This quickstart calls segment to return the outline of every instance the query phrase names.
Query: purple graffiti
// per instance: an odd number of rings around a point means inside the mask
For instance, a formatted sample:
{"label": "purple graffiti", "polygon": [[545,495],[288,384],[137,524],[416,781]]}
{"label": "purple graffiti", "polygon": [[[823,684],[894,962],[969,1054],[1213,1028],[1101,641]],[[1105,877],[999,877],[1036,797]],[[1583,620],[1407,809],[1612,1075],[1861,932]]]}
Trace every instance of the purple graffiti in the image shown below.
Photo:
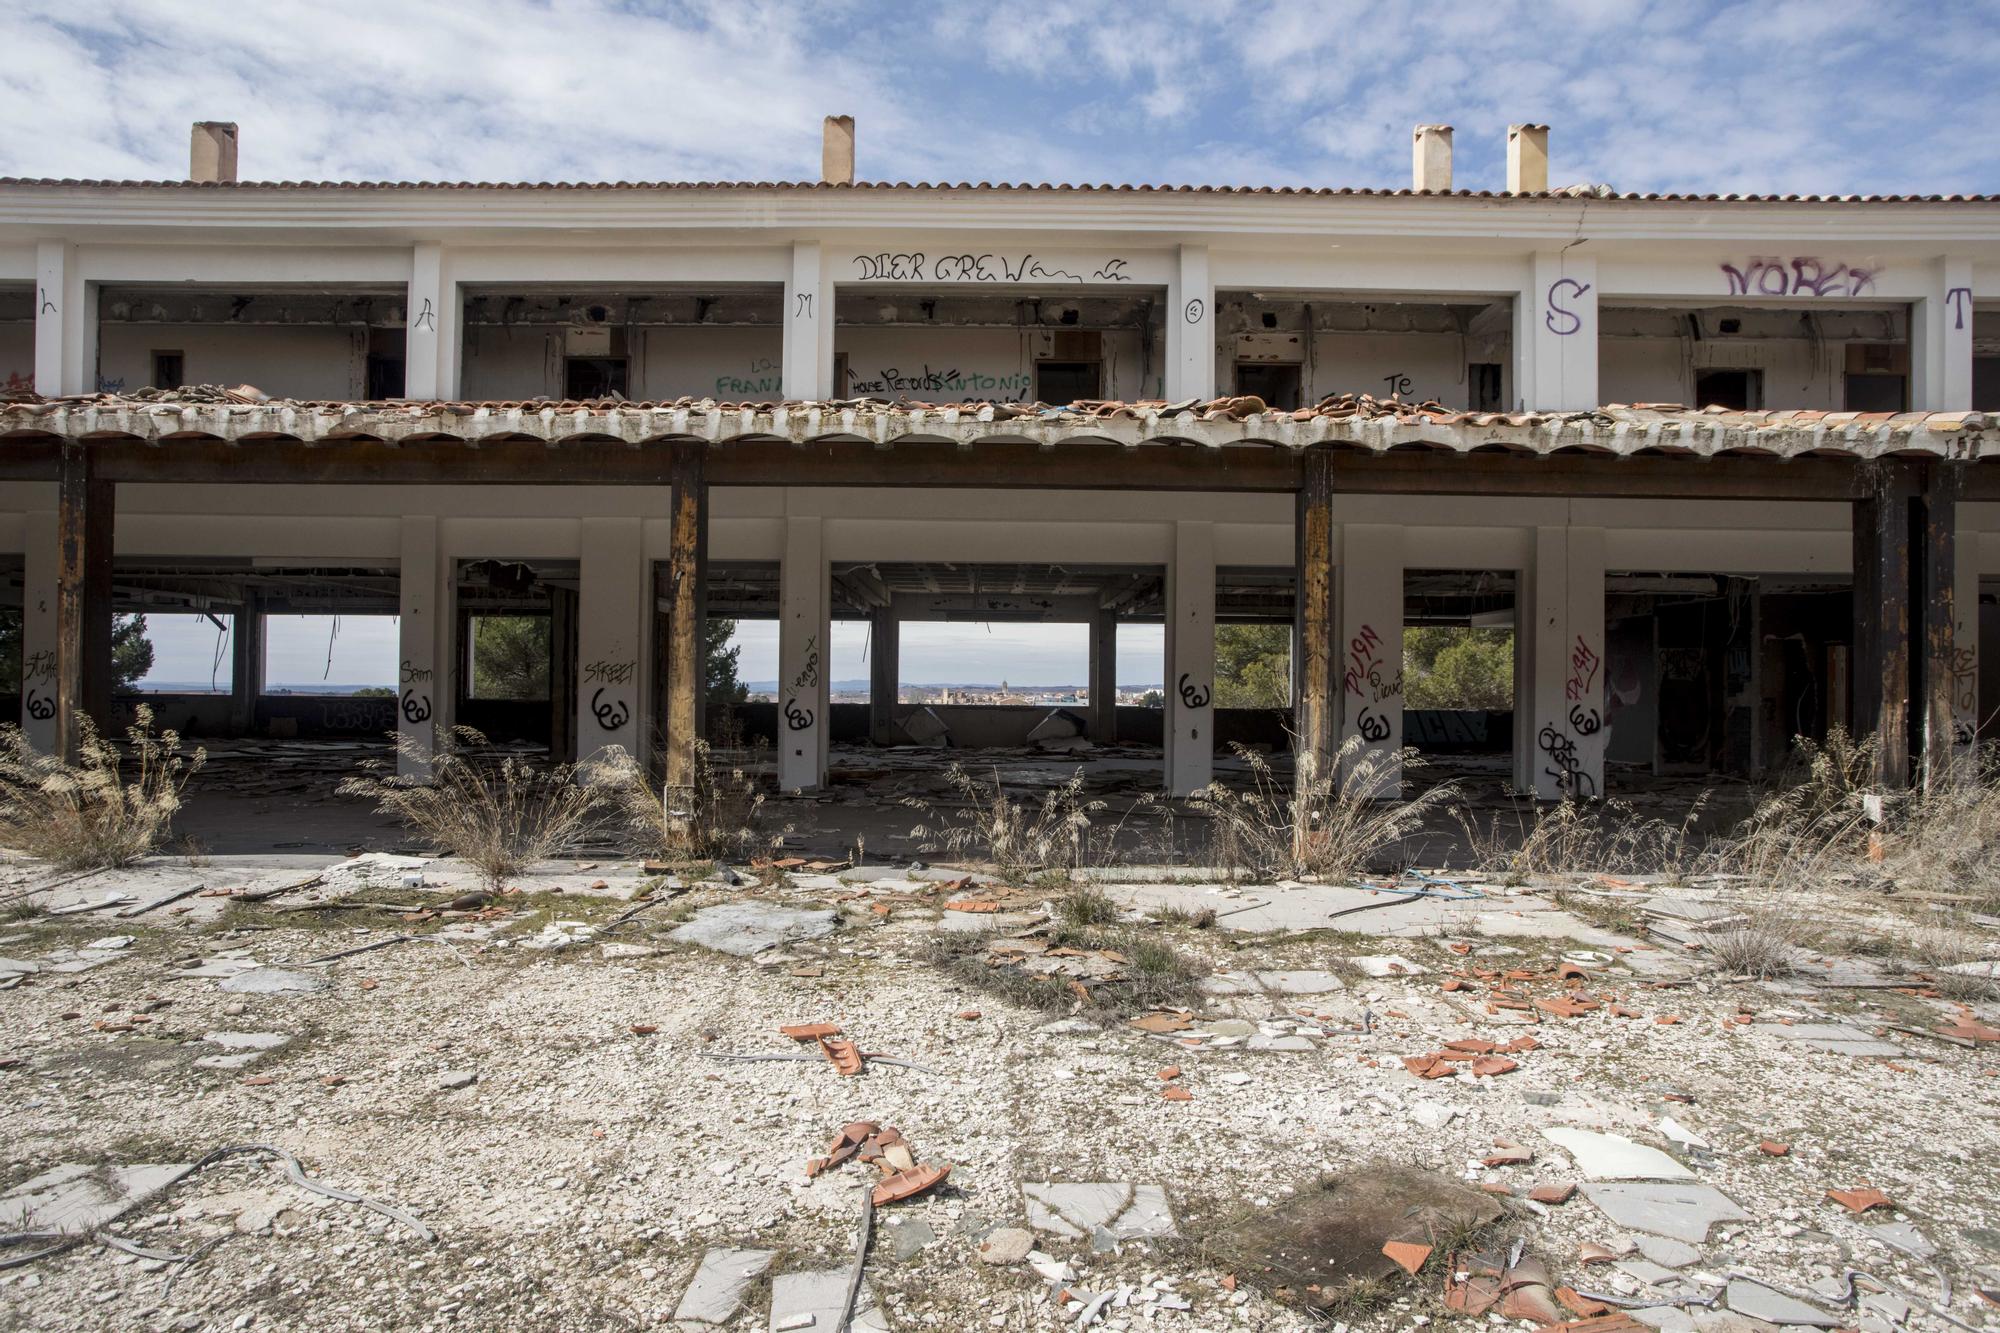
{"label": "purple graffiti", "polygon": [[1830,265],[1816,256],[1798,256],[1788,260],[1778,257],[1754,256],[1742,267],[1726,262],[1718,266],[1726,278],[1730,295],[1838,297],[1856,297],[1874,289],[1876,278],[1883,266],[1867,267],[1839,262]]}
{"label": "purple graffiti", "polygon": [[1972,290],[1968,287],[1953,287],[1946,292],[1946,302],[1952,307],[1954,314],[1953,330],[1964,330],[1966,326],[1966,315],[1972,301]]}
{"label": "purple graffiti", "polygon": [[[1582,319],[1579,313],[1558,304],[1557,296],[1560,289],[1568,289],[1563,295],[1573,299],[1590,290],[1590,285],[1565,277],[1551,283],[1545,296],[1545,302],[1548,307],[1545,313],[1545,326],[1557,336],[1569,336],[1578,332],[1582,326]],[[1566,328],[1558,324],[1558,317],[1568,322]]]}

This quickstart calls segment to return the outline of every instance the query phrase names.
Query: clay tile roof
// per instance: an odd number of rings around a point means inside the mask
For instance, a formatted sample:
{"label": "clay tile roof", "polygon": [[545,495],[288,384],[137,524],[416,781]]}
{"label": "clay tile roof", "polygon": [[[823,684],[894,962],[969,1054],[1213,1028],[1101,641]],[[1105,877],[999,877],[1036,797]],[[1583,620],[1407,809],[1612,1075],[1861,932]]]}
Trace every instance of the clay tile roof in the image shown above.
{"label": "clay tile roof", "polygon": [[280,190],[349,191],[395,191],[428,190],[546,192],[655,191],[950,191],[1117,194],[1185,194],[1322,198],[1341,197],[1426,197],[1493,200],[1545,200],[1587,197],[1602,200],[1678,203],[1932,204],[2000,202],[2000,195],[1984,194],[1750,194],[1619,192],[1572,187],[1516,195],[1490,190],[1419,191],[1408,188],[1268,186],[1164,184],[861,181],[839,184],[814,181],[613,181],[591,182],[350,181],[258,181],[216,182],[0,177],[0,188],[147,189],[222,192]]}
{"label": "clay tile roof", "polygon": [[559,400],[354,402],[268,399],[253,387],[191,386],[179,391],[144,390],[51,398],[23,392],[0,397],[0,436],[128,437],[158,442],[181,438],[306,440],[530,437],[551,441],[608,437],[637,445],[664,439],[846,441],[1034,439],[1048,448],[1074,442],[1302,447],[1336,445],[1379,452],[1412,447],[1460,454],[1488,448],[1538,456],[1572,450],[1619,455],[1842,455],[1859,459],[1918,453],[1961,460],[2000,458],[2000,415],[1981,412],[1852,413],[1691,409],[1675,404],[1612,404],[1581,411],[1478,413],[1362,393],[1330,395],[1307,409],[1274,410],[1253,395],[1182,401],[978,402],[948,403],[863,398],[827,401]]}

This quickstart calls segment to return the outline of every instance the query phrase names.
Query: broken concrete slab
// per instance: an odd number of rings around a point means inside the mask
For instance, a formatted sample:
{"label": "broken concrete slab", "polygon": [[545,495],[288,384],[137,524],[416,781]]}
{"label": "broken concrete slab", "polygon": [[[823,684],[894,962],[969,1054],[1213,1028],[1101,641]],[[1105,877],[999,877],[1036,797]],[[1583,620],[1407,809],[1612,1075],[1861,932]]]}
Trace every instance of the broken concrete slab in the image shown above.
{"label": "broken concrete slab", "polygon": [[1030,744],[1067,739],[1082,736],[1086,729],[1085,720],[1075,713],[1064,709],[1055,709],[1046,714],[1027,734],[1026,739]]}
{"label": "broken concrete slab", "polygon": [[[775,1333],[797,1330],[827,1330],[831,1333],[844,1333],[839,1322],[846,1300],[850,1274],[843,1269],[777,1275],[772,1281],[772,1300],[769,1328]],[[889,1333],[889,1325],[875,1305],[873,1294],[864,1278],[856,1301],[854,1317],[845,1327],[858,1333]]]}
{"label": "broken concrete slab", "polygon": [[222,1047],[228,1054],[199,1057],[192,1062],[195,1067],[213,1069],[234,1069],[243,1067],[260,1059],[263,1055],[288,1043],[292,1039],[288,1034],[276,1033],[230,1032],[223,1031],[206,1033],[201,1041]]}
{"label": "broken concrete slab", "polygon": [[1691,1170],[1663,1152],[1616,1134],[1600,1133],[1555,1125],[1542,1130],[1543,1135],[1574,1158],[1580,1171],[1591,1180],[1677,1180],[1694,1178]]}
{"label": "broken concrete slab", "polygon": [[668,936],[677,942],[693,944],[737,957],[747,957],[778,946],[826,936],[836,929],[838,914],[831,910],[794,909],[760,902],[748,901],[722,904],[701,909]]}
{"label": "broken concrete slab", "polygon": [[1937,1253],[1936,1247],[1923,1236],[1912,1223],[1897,1221],[1883,1224],[1864,1226],[1863,1230],[1884,1243],[1920,1259],[1928,1259]]}
{"label": "broken concrete slab", "polygon": [[237,994],[305,994],[323,992],[331,988],[326,977],[273,967],[258,967],[245,971],[239,972],[222,980],[219,987],[222,991]]}
{"label": "broken concrete slab", "polygon": [[205,959],[195,966],[169,973],[174,979],[225,979],[260,968],[261,964],[249,958],[218,957],[211,959]]}
{"label": "broken concrete slab", "polygon": [[705,1252],[688,1287],[674,1310],[673,1318],[677,1321],[721,1325],[730,1322],[741,1307],[744,1294],[768,1268],[775,1257],[775,1251],[713,1247]]}
{"label": "broken concrete slab", "polygon": [[1705,1243],[1710,1227],[1718,1222],[1749,1221],[1749,1216],[1724,1194],[1710,1186],[1694,1183],[1584,1183],[1583,1194],[1620,1228],[1673,1238],[1697,1245]]}
{"label": "broken concrete slab", "polygon": [[1730,1310],[1774,1324],[1833,1328],[1843,1323],[1841,1317],[1824,1311],[1763,1284],[1747,1279],[1737,1278],[1730,1281],[1725,1291],[1724,1299]]}
{"label": "broken concrete slab", "polygon": [[1102,1228],[1122,1241],[1176,1235],[1165,1189],[1158,1185],[1134,1185],[1116,1182],[1050,1183],[1023,1186],[1031,1228],[1078,1240]]}
{"label": "broken concrete slab", "polygon": [[1635,1238],[1640,1254],[1649,1261],[1664,1268],[1673,1269],[1683,1268],[1698,1261],[1702,1256],[1702,1251],[1696,1246],[1683,1241],[1661,1236],[1641,1235]]}
{"label": "broken concrete slab", "polygon": [[1801,1045],[1813,1050],[1859,1057],[1900,1057],[1908,1054],[1903,1047],[1880,1039],[1861,1029],[1843,1024],[1792,1024],[1761,1023],[1753,1025],[1752,1032],[1774,1036],[1788,1043]]}
{"label": "broken concrete slab", "polygon": [[1394,977],[1422,975],[1431,970],[1399,955],[1354,957],[1348,961],[1366,976],[1379,979]]}
{"label": "broken concrete slab", "polygon": [[156,1164],[110,1167],[73,1163],[52,1168],[30,1179],[0,1197],[0,1230],[23,1232],[47,1231],[69,1233],[87,1231],[113,1220],[191,1172],[192,1164]]}
{"label": "broken concrete slab", "polygon": [[1330,972],[1315,970],[1257,970],[1253,971],[1219,972],[1202,980],[1200,989],[1207,994],[1222,996],[1251,995],[1265,993],[1289,995],[1317,995],[1344,991],[1346,987],[1339,977]]}

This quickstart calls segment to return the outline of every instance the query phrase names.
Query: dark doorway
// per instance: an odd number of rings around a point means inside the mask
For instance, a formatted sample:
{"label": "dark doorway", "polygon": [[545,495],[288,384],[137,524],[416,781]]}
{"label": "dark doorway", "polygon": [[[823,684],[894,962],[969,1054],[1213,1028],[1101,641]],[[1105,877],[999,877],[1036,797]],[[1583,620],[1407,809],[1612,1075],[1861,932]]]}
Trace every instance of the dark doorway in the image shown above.
{"label": "dark doorway", "polygon": [[627,389],[627,360],[620,358],[599,358],[571,357],[566,359],[565,397],[572,400],[586,400],[625,396]]}
{"label": "dark doorway", "polygon": [[1035,395],[1038,401],[1054,405],[1099,399],[1102,395],[1100,362],[1041,361],[1035,365]]}
{"label": "dark doorway", "polygon": [[1243,362],[1236,365],[1237,394],[1257,396],[1271,409],[1290,411],[1301,407],[1301,365],[1294,363]]}
{"label": "dark doorway", "polygon": [[1761,405],[1761,372],[1747,369],[1709,369],[1695,371],[1694,407],[1719,406],[1735,410],[1753,410]]}

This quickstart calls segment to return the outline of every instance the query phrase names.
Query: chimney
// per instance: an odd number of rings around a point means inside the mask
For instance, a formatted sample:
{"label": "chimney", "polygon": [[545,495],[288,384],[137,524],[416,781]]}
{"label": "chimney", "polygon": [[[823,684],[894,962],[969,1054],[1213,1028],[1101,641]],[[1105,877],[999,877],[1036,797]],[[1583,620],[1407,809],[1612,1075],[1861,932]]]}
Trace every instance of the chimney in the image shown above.
{"label": "chimney", "polygon": [[233,122],[196,122],[192,125],[189,180],[196,183],[236,183],[238,176],[238,126]]}
{"label": "chimney", "polygon": [[1512,194],[1546,193],[1549,187],[1548,154],[1549,126],[1534,124],[1514,124],[1509,127],[1507,141],[1507,193]]}
{"label": "chimney", "polygon": [[852,185],[855,178],[855,119],[850,115],[826,116],[823,129],[822,182],[828,184]]}
{"label": "chimney", "polygon": [[1450,125],[1417,125],[1413,135],[1413,189],[1418,191],[1447,192],[1452,189],[1452,151],[1453,131]]}

